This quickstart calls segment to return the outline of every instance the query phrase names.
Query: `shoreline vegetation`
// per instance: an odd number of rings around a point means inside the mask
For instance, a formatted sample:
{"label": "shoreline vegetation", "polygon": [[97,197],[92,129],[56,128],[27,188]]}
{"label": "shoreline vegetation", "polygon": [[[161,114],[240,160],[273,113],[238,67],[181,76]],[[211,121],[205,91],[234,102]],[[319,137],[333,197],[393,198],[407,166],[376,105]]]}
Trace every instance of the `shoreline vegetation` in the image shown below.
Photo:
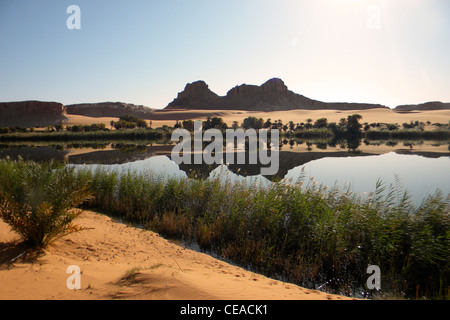
{"label": "shoreline vegetation", "polygon": [[[375,192],[365,196],[352,194],[349,190],[329,189],[310,180],[273,182],[269,187],[211,179],[175,178],[158,176],[130,171],[121,173],[101,169],[94,172],[83,168],[67,172],[67,166],[19,160],[0,160],[0,193],[2,197],[1,217],[12,224],[22,225],[23,219],[31,219],[45,213],[47,218],[38,220],[41,226],[54,226],[56,220],[71,226],[71,216],[64,220],[64,210],[55,210],[64,207],[73,191],[81,189],[93,196],[76,198],[83,208],[97,211],[141,225],[166,237],[188,243],[195,243],[203,250],[211,252],[225,260],[270,277],[302,286],[354,297],[378,298],[437,299],[449,299],[449,284],[450,268],[448,262],[450,234],[449,199],[438,191],[424,200],[420,206],[414,206],[399,180],[395,186],[386,186],[379,180]],[[367,289],[366,285],[368,264],[380,266],[382,288],[379,292]],[[41,190],[28,199],[24,179]],[[56,192],[52,185],[61,183],[55,178],[62,172],[65,192]],[[5,219],[5,215],[14,216],[14,212],[20,219]],[[63,212],[57,220],[52,212]],[[31,232],[54,229],[33,228]]]}
{"label": "shoreline vegetation", "polygon": [[[325,118],[314,120],[309,118],[304,122],[295,123],[291,121],[287,123],[277,120],[247,117],[240,124],[235,120],[230,127],[221,117],[207,117],[203,124],[203,130],[214,128],[221,130],[224,134],[226,129],[280,129],[280,139],[326,139],[330,140],[349,139],[386,140],[404,140],[413,139],[436,140],[450,140],[450,120],[448,124],[414,121],[406,122],[401,125],[394,123],[361,123],[362,116],[355,114],[341,119],[338,123],[329,121]],[[106,128],[105,124],[78,125],[68,126],[60,125],[41,128],[6,127],[0,129],[0,141],[9,142],[28,141],[32,142],[43,141],[73,141],[128,140],[171,141],[171,133],[178,128],[182,128],[192,132],[194,121],[190,120],[176,121],[173,127],[166,125],[153,129],[145,120],[130,116],[123,116],[117,121],[111,121],[110,128]]]}

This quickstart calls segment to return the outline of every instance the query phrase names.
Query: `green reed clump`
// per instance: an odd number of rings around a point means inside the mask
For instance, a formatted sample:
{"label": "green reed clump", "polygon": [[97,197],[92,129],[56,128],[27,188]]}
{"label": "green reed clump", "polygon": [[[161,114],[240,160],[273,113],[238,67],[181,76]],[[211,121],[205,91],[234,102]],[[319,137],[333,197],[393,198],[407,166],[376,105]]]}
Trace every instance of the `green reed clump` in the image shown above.
{"label": "green reed clump", "polygon": [[131,171],[116,173],[99,170],[92,175],[92,183],[97,194],[91,202],[92,206],[138,222],[166,236],[188,241],[195,241],[201,248],[213,251],[229,260],[265,274],[315,288],[327,282],[327,289],[333,288],[349,294],[365,291],[366,271],[368,265],[377,265],[382,269],[383,292],[392,292],[409,297],[423,296],[434,298],[448,296],[450,226],[449,221],[449,201],[439,193],[426,199],[420,207],[414,208],[407,193],[399,184],[388,187],[378,182],[375,192],[365,197],[354,195],[348,190],[333,189],[329,190],[310,181],[304,186],[302,181],[295,183],[277,182],[264,186],[249,182],[222,181],[219,177],[203,180],[161,177],[149,174],[141,174]]}
{"label": "green reed clump", "polygon": [[0,218],[10,225],[12,229],[18,233],[26,243],[33,247],[45,247],[54,239],[82,229],[72,222],[82,211],[74,209],[92,196],[87,181],[82,175],[76,175],[70,168],[58,166],[53,163],[38,163],[19,160],[18,161],[0,160]]}
{"label": "green reed clump", "polygon": [[446,128],[440,128],[432,130],[424,131],[416,128],[410,129],[403,129],[389,130],[384,128],[382,129],[378,129],[366,131],[364,135],[366,139],[375,140],[383,139],[384,140],[399,139],[403,140],[408,139],[414,139],[437,140],[448,140],[450,137],[450,130]]}
{"label": "green reed clump", "polygon": [[314,139],[328,139],[334,136],[334,135],[333,131],[327,128],[313,128],[311,129],[307,129],[296,131],[293,134],[295,138]]}
{"label": "green reed clump", "polygon": [[112,131],[108,130],[104,131],[78,132],[65,131],[47,132],[39,132],[15,133],[0,135],[0,141],[11,141],[15,142],[22,141],[90,141],[98,140],[100,141],[107,140],[162,140],[170,136],[171,134],[163,130],[146,128],[148,129],[138,128],[140,129],[134,129],[116,130]]}

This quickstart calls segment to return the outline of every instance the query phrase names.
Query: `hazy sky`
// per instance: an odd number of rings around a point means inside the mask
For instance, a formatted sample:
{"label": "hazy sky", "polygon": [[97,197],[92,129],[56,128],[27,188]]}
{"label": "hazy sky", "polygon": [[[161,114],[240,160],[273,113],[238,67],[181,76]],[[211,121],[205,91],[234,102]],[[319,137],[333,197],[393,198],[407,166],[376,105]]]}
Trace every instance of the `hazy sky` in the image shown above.
{"label": "hazy sky", "polygon": [[[209,84],[210,89],[220,95],[225,95],[228,90],[243,83],[260,85],[274,76],[283,79],[289,89],[313,99],[331,102],[363,102],[384,104],[393,107],[399,104],[420,103],[436,100],[450,102],[450,0],[440,0],[181,0],[142,1],[136,0],[56,0],[52,1],[16,0],[0,0],[0,101],[40,100],[61,102],[67,104],[86,102],[119,101],[162,108],[172,101],[188,82],[203,80]],[[69,5],[78,5],[81,11],[81,30],[68,30],[66,22],[71,15],[66,12]]]}

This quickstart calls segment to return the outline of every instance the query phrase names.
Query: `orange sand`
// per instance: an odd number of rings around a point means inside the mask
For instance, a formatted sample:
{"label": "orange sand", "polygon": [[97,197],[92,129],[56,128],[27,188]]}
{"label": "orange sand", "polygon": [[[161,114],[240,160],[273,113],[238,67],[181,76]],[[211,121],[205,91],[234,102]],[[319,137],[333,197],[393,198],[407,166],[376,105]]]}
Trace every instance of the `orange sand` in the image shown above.
{"label": "orange sand", "polygon": [[[135,228],[114,221],[109,217],[86,210],[76,221],[78,225],[93,228],[58,239],[47,248],[42,255],[32,260],[29,254],[22,256],[11,264],[7,263],[23,251],[18,237],[4,222],[0,221],[0,299],[79,299],[100,300],[117,299],[194,300],[290,300],[348,299],[340,296],[302,288],[295,285],[276,281],[215,259],[207,255],[180,247],[162,238],[156,233]],[[78,265],[81,270],[81,290],[71,290],[67,288],[67,280],[70,275],[65,272],[70,265]],[[126,274],[134,275],[126,280]]]}
{"label": "orange sand", "polygon": [[[208,111],[202,110],[175,110],[167,111],[157,110],[154,115],[152,120],[152,127],[155,128],[164,125],[173,126],[178,119],[180,121],[189,119],[194,120],[205,120],[207,116],[217,116],[222,118],[227,124],[231,126],[234,120],[241,124],[244,118],[251,116],[260,117],[266,120],[270,118],[272,122],[276,120],[281,120],[285,125],[290,121],[297,123],[306,122],[306,119],[310,118],[314,121],[320,118],[327,118],[329,122],[339,122],[340,119],[356,113],[362,116],[362,123],[366,122],[371,123],[375,122],[394,123],[402,124],[403,122],[418,121],[447,124],[450,120],[450,110],[424,111],[416,111],[405,113],[401,113],[395,112],[389,109],[371,109],[367,110],[340,111],[334,110],[299,110],[268,112],[255,112],[232,110],[212,110]],[[104,123],[109,129],[111,120],[117,121],[118,118],[97,118],[74,115],[67,115],[68,119],[67,125],[81,124]]]}

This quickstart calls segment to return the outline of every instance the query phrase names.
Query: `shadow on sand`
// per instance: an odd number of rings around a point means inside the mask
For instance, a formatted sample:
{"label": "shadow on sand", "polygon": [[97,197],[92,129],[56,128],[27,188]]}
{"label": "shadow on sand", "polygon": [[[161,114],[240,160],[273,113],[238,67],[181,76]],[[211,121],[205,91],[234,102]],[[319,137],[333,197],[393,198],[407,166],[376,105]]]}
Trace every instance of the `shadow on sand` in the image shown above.
{"label": "shadow on sand", "polygon": [[32,248],[28,244],[23,241],[14,241],[5,243],[0,241],[0,270],[3,270],[12,268],[14,263],[35,263],[36,261],[43,252],[41,249]]}

